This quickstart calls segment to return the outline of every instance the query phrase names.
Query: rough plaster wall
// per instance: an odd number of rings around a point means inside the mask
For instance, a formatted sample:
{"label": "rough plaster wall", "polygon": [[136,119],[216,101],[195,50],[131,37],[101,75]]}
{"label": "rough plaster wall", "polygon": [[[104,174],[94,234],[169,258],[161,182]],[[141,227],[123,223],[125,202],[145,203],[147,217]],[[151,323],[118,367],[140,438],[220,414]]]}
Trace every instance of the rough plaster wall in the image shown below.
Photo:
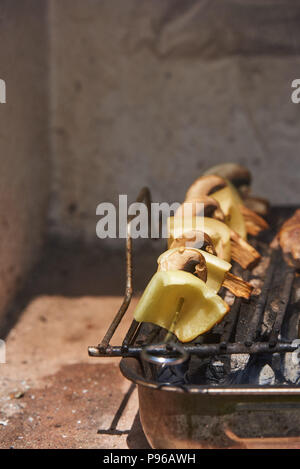
{"label": "rough plaster wall", "polygon": [[52,207],[50,219],[53,231],[66,236],[81,236],[95,241],[96,205],[103,201],[116,201],[118,194],[126,193],[132,201],[142,185],[149,185],[156,201],[181,201],[189,184],[209,165],[225,161],[237,161],[247,165],[254,172],[254,192],[267,197],[275,203],[298,203],[300,194],[299,175],[299,154],[300,136],[299,127],[300,105],[291,104],[291,81],[299,76],[300,56],[300,5],[290,0],[249,1],[243,0],[211,0],[207,1],[147,0],[51,0],[52,119],[54,170],[52,189]]}
{"label": "rough plaster wall", "polygon": [[4,311],[37,256],[44,226],[49,187],[48,180],[49,173],[47,160],[48,152],[47,122],[48,116],[47,99],[47,50],[46,3],[38,0],[7,1],[1,0],[0,5],[0,78],[6,80],[7,102],[0,105],[0,126],[1,156],[0,191],[0,317]]}

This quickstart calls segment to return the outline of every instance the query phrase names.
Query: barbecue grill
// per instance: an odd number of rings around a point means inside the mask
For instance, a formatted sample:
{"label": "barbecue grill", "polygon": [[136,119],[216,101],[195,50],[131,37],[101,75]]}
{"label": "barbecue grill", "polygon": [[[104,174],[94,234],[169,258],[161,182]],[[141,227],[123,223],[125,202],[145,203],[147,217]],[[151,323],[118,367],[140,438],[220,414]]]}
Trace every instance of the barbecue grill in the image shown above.
{"label": "barbecue grill", "polygon": [[[186,344],[179,343],[175,336],[166,341],[166,331],[154,325],[133,321],[121,345],[111,347],[110,342],[129,306],[132,296],[132,240],[130,234],[130,223],[133,217],[128,218],[128,233],[126,244],[127,277],[124,300],[103,339],[98,346],[89,347],[89,355],[95,357],[122,357],[120,368],[125,377],[137,384],[139,397],[139,409],[141,421],[146,437],[153,448],[201,448],[214,447],[247,448],[269,447],[276,448],[292,447],[300,448],[300,368],[298,364],[298,336],[300,288],[300,279],[293,268],[286,265],[280,250],[270,248],[270,242],[281,223],[294,212],[291,207],[272,208],[270,215],[270,231],[250,241],[262,255],[262,262],[252,271],[244,271],[237,265],[232,266],[234,273],[254,284],[255,290],[250,300],[235,299],[227,316],[209,332]],[[137,197],[138,202],[145,201],[150,208],[151,198],[149,190],[145,187]],[[265,370],[269,370],[269,376],[264,377]],[[220,293],[223,298],[226,294],[224,289]],[[242,427],[247,427],[246,432],[240,432]],[[237,430],[233,431],[234,424]]]}

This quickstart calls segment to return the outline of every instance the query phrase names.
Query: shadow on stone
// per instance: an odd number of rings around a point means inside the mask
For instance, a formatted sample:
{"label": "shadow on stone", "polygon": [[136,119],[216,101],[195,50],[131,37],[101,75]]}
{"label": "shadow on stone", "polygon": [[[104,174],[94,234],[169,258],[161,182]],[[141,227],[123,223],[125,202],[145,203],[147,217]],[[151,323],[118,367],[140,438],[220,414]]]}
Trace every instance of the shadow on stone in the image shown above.
{"label": "shadow on stone", "polygon": [[127,444],[129,449],[151,449],[151,448],[147,440],[142,427],[139,416],[139,412],[137,412],[131,429],[128,435],[127,440]]}

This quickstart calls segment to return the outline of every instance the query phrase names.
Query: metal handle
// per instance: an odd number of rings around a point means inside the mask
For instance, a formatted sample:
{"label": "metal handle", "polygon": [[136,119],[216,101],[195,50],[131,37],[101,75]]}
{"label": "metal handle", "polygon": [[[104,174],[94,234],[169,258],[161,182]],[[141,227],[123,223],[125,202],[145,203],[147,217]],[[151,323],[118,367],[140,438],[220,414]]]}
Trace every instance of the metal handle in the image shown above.
{"label": "metal handle", "polygon": [[[124,298],[122,304],[103,338],[98,347],[89,347],[89,353],[91,356],[95,356],[95,349],[97,349],[101,352],[106,350],[109,344],[109,343],[127,310],[131,301],[133,292],[132,283],[132,250],[131,225],[131,221],[135,218],[136,214],[128,217],[127,222],[126,254],[126,286]],[[136,200],[137,203],[140,203],[144,200],[147,206],[149,219],[148,220],[148,225],[149,233],[151,233],[151,225],[150,221],[151,213],[151,195],[150,190],[145,186],[140,192]]]}

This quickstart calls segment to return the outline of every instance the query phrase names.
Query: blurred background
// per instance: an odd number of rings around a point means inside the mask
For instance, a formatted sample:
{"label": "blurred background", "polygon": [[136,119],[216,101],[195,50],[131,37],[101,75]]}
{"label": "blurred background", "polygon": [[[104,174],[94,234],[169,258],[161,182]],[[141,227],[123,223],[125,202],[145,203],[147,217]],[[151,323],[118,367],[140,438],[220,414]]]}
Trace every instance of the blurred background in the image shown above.
{"label": "blurred background", "polygon": [[0,310],[2,310],[20,278],[33,261],[45,231],[59,237],[95,242],[96,206],[103,201],[117,202],[119,194],[127,194],[132,202],[142,185],[149,185],[154,201],[181,201],[189,184],[208,166],[225,161],[236,161],[249,167],[253,174],[253,193],[269,198],[274,204],[298,203],[300,190],[299,177],[300,107],[291,102],[291,83],[300,73],[300,4],[292,0],[161,0],[25,0],[19,1],[0,0],[0,53],[1,75],[7,85],[7,103],[1,105],[1,196],[0,200],[1,234],[1,263]]}
{"label": "blurred background", "polygon": [[[120,294],[124,285],[123,256],[121,265],[118,239],[108,245],[96,238],[96,206],[103,201],[117,202],[119,194],[128,194],[129,202],[133,201],[142,186],[149,185],[154,201],[182,201],[188,187],[208,166],[233,160],[247,166],[253,173],[253,194],[270,199],[272,204],[299,204],[300,105],[291,102],[291,82],[300,76],[300,3],[294,0],[103,0],[0,0],[0,78],[6,81],[6,104],[0,104],[1,169],[0,179],[0,318],[9,309],[17,317],[23,309],[12,304],[16,293],[31,282],[24,301],[41,294],[54,294],[70,296]],[[77,329],[78,357],[85,353],[80,333]],[[39,308],[48,315],[48,302],[40,303],[35,314],[40,318]],[[114,265],[108,263],[109,252],[115,249],[117,258]],[[69,328],[73,303],[65,313],[70,316],[64,327]],[[102,318],[90,335],[96,339]],[[153,272],[145,263],[144,269],[150,277]],[[111,316],[119,303],[111,305]],[[57,311],[57,304],[53,303],[52,310]]]}

